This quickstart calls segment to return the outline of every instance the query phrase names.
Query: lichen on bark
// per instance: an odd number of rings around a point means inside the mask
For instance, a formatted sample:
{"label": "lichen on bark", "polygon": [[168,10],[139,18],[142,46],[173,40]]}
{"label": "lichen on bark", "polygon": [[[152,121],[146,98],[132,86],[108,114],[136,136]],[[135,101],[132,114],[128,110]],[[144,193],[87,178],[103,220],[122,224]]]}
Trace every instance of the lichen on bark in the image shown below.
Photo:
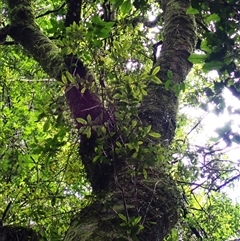
{"label": "lichen on bark", "polygon": [[[163,83],[162,85],[153,84],[149,86],[148,94],[143,101],[140,113],[141,118],[144,123],[152,125],[153,130],[161,134],[161,141],[163,146],[166,146],[170,144],[174,136],[176,125],[176,119],[178,107],[178,97],[176,91],[174,90],[174,86],[183,83],[192,66],[188,59],[189,56],[193,51],[195,47],[197,38],[196,35],[196,27],[194,17],[185,13],[190,6],[190,1],[186,0],[183,1],[175,0],[166,1],[164,0],[160,2],[164,12],[163,14],[164,22],[164,37],[160,55],[155,66],[160,65],[160,71],[157,75]],[[167,76],[169,70],[172,74],[171,82],[168,89],[165,87],[165,83],[170,80]]]}
{"label": "lichen on bark", "polygon": [[35,22],[34,17],[32,12],[31,1],[27,0],[14,0],[16,1],[7,0],[10,23],[10,26],[8,34],[15,42],[23,46],[33,57],[41,66],[46,73],[51,77],[60,80],[61,75],[65,68],[63,57],[59,54],[60,52],[56,45],[46,36],[42,32]]}
{"label": "lichen on bark", "polygon": [[[150,168],[146,169],[147,178],[141,173],[129,172],[133,167],[124,160],[120,160],[120,154],[117,161],[122,163],[115,168],[110,168],[110,172],[115,172],[108,180],[104,189],[93,203],[80,212],[72,222],[64,241],[113,240],[123,237],[127,240],[132,240],[128,230],[120,227],[121,221],[118,214],[122,214],[128,218],[140,216],[144,229],[138,235],[139,241],[161,241],[174,226],[178,219],[178,212],[180,197],[176,184],[164,169]],[[161,53],[157,63],[161,68],[158,76],[164,84],[160,85],[151,84],[148,88],[148,94],[143,101],[138,113],[143,125],[151,125],[153,130],[161,134],[161,144],[165,147],[169,145],[173,139],[176,126],[176,118],[178,106],[178,97],[174,90],[174,85],[181,84],[185,79],[191,67],[188,57],[194,49],[196,38],[194,18],[185,12],[190,5],[190,0],[172,0],[161,2],[164,12],[164,38]],[[32,18],[30,0],[8,0],[9,11],[11,23],[9,35],[31,53],[34,58],[50,76],[59,80],[62,72],[68,67],[60,55],[57,46],[42,33]],[[108,175],[107,164],[111,165],[112,161],[110,157],[108,163],[94,165],[89,154],[84,151],[82,157],[85,161],[86,170],[91,174],[91,169],[97,167]],[[77,118],[78,109],[81,105],[81,93],[79,89],[77,104],[72,91],[66,93],[73,116]],[[168,70],[173,74],[169,89],[163,85],[168,81]],[[80,142],[88,144],[83,137]],[[95,175],[89,175],[93,180]],[[17,22],[22,15],[23,19]]]}
{"label": "lichen on bark", "polygon": [[91,241],[105,240],[109,241],[116,240],[121,237],[131,241],[131,235],[127,232],[130,231],[120,226],[122,220],[117,216],[121,214],[130,218],[141,216],[141,224],[145,227],[138,236],[140,241],[151,241],[162,240],[166,236],[177,221],[178,217],[178,210],[180,202],[179,192],[173,180],[165,172],[147,169],[148,179],[144,178],[143,175],[135,176],[129,173],[129,167],[126,167],[117,173],[117,177],[118,181],[118,185],[114,182],[111,183],[107,192],[103,197],[97,200],[92,204],[84,209],[72,222],[64,241],[84,241],[93,240]]}

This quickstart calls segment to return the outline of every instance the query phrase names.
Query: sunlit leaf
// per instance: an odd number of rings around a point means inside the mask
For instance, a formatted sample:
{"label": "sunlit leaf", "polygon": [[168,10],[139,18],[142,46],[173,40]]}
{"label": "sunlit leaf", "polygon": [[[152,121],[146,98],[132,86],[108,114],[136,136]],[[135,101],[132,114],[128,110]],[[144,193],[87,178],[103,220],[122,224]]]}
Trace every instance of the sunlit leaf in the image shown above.
{"label": "sunlit leaf", "polygon": [[218,14],[215,13],[210,15],[206,18],[207,23],[210,23],[212,21],[216,21],[216,22],[220,20],[220,18]]}
{"label": "sunlit leaf", "polygon": [[193,14],[191,15],[198,14],[199,14],[199,10],[192,7],[189,7],[186,12],[188,14]]}
{"label": "sunlit leaf", "polygon": [[207,71],[216,70],[217,70],[224,66],[224,63],[223,63],[219,61],[210,61],[212,62],[208,62],[203,65],[203,70],[207,72]]}
{"label": "sunlit leaf", "polygon": [[160,70],[160,66],[158,66],[154,68],[152,72],[152,75],[156,75]]}
{"label": "sunlit leaf", "polygon": [[123,16],[124,16],[128,13],[129,13],[132,8],[132,4],[130,0],[126,0],[120,5],[120,9]]}
{"label": "sunlit leaf", "polygon": [[205,59],[206,61],[207,56],[204,54],[191,54],[189,58],[187,59],[194,64],[200,63],[204,63]]}
{"label": "sunlit leaf", "polygon": [[43,126],[43,130],[44,132],[48,131],[49,128],[51,123],[50,118],[47,118],[47,119],[44,124]]}
{"label": "sunlit leaf", "polygon": [[77,122],[81,124],[86,125],[87,123],[87,121],[85,119],[81,118],[76,118]]}
{"label": "sunlit leaf", "polygon": [[149,132],[148,135],[152,137],[157,138],[157,139],[161,137],[162,136],[158,133],[154,132]]}

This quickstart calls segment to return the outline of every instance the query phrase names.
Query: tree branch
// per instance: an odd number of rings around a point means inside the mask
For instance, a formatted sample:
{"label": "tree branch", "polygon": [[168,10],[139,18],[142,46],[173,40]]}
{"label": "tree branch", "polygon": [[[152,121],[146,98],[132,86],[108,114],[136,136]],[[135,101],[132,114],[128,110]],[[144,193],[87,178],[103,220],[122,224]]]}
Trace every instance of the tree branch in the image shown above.
{"label": "tree branch", "polygon": [[[46,73],[51,77],[61,82],[62,75],[65,71],[69,71],[75,79],[79,75],[81,81],[93,81],[92,77],[88,72],[82,61],[72,55],[64,57],[60,56],[60,51],[54,43],[49,38],[44,35],[34,21],[34,17],[31,9],[30,0],[16,0],[13,5],[13,0],[8,0],[8,4],[10,12],[11,25],[8,34],[12,37],[14,41],[22,45],[27,50],[28,50],[33,57],[41,66]],[[90,115],[93,122],[97,117],[100,125],[108,120],[109,116],[96,94],[87,89],[82,94],[80,90],[84,87],[83,83],[78,83],[76,86],[69,81],[66,85],[66,90],[65,95],[73,117],[74,119],[81,118],[86,120],[88,115]],[[81,139],[81,146],[87,145],[89,148],[80,148],[82,150],[82,160],[86,170],[89,180],[93,185],[93,179],[97,180],[96,183],[99,183],[95,174],[97,173],[99,178],[102,178],[101,173],[107,173],[103,166],[107,166],[107,164],[100,165],[92,162],[91,155],[94,150],[90,148],[95,145],[96,137],[95,135],[94,138],[88,139],[89,138]],[[83,125],[76,121],[77,127],[79,128]],[[76,16],[72,18],[76,20]]]}
{"label": "tree branch", "polygon": [[47,15],[53,13],[55,13],[62,9],[66,4],[65,1],[59,8],[51,10],[49,10],[44,13],[37,16],[36,19]]}
{"label": "tree branch", "polygon": [[[196,34],[196,26],[194,16],[188,15],[187,16],[186,11],[190,4],[188,0],[180,2],[176,0],[161,0],[161,6],[164,12],[163,17],[165,22],[163,39],[164,39],[161,50],[160,56],[154,66],[155,67],[160,66],[160,70],[157,74],[157,77],[163,82],[163,85],[154,84],[148,85],[148,95],[143,100],[140,111],[140,117],[143,123],[147,124],[152,126],[152,130],[161,134],[161,141],[163,146],[167,146],[172,140],[174,136],[176,125],[176,117],[178,109],[178,97],[173,88],[182,84],[191,68],[192,64],[188,60],[188,58],[195,48],[197,39]],[[172,74],[171,84],[169,88],[165,88],[164,83],[169,82],[168,74],[170,71]]]}
{"label": "tree branch", "polygon": [[218,191],[219,191],[219,190],[227,185],[235,180],[240,178],[240,174],[237,175],[231,178],[227,181],[221,185],[219,186],[215,189],[213,190]]}
{"label": "tree branch", "polygon": [[10,26],[8,33],[11,38],[16,42],[20,44],[27,50],[28,50],[33,57],[41,66],[44,70],[50,77],[55,78],[60,81],[61,75],[65,68],[63,58],[59,54],[59,50],[55,44],[47,37],[40,31],[39,27],[35,24],[33,15],[31,5],[29,0],[17,0],[15,1],[11,0],[7,0],[9,10]]}

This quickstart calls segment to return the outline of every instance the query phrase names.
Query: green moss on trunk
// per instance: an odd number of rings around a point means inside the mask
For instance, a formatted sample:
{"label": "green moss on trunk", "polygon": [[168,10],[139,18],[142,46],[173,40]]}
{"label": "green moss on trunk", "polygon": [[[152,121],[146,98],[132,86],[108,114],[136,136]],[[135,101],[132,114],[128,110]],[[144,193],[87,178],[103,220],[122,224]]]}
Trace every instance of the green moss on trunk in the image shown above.
{"label": "green moss on trunk", "polygon": [[[160,56],[156,64],[161,68],[158,76],[164,84],[161,85],[153,84],[149,86],[148,93],[143,102],[140,112],[140,116],[144,123],[151,124],[154,131],[161,133],[161,141],[163,146],[167,146],[172,140],[174,136],[176,125],[176,118],[178,107],[178,97],[173,87],[182,83],[183,83],[192,66],[188,59],[189,56],[193,51],[195,47],[197,38],[196,35],[196,27],[194,17],[186,14],[186,11],[190,5],[190,1],[169,0],[171,1],[161,1],[161,5],[164,11],[163,17],[165,22],[164,29],[164,38]],[[168,71],[172,71],[172,79],[169,88],[165,88],[165,84],[169,79],[167,76]]]}

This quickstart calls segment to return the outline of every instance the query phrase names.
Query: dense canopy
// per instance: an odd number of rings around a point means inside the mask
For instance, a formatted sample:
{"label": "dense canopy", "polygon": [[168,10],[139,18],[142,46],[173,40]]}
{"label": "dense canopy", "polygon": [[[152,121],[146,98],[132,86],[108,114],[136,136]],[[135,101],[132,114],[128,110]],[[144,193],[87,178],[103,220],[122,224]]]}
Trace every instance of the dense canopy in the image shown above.
{"label": "dense canopy", "polygon": [[[44,240],[85,241],[158,241],[197,240],[228,241],[239,240],[240,206],[229,194],[232,187],[236,186],[240,176],[240,161],[236,153],[240,143],[239,118],[240,80],[240,48],[240,1],[226,0],[64,0],[2,0],[0,4],[1,13],[0,32],[0,199],[0,241]],[[204,116],[213,116],[204,122]],[[213,125],[211,134],[208,127]]]}

